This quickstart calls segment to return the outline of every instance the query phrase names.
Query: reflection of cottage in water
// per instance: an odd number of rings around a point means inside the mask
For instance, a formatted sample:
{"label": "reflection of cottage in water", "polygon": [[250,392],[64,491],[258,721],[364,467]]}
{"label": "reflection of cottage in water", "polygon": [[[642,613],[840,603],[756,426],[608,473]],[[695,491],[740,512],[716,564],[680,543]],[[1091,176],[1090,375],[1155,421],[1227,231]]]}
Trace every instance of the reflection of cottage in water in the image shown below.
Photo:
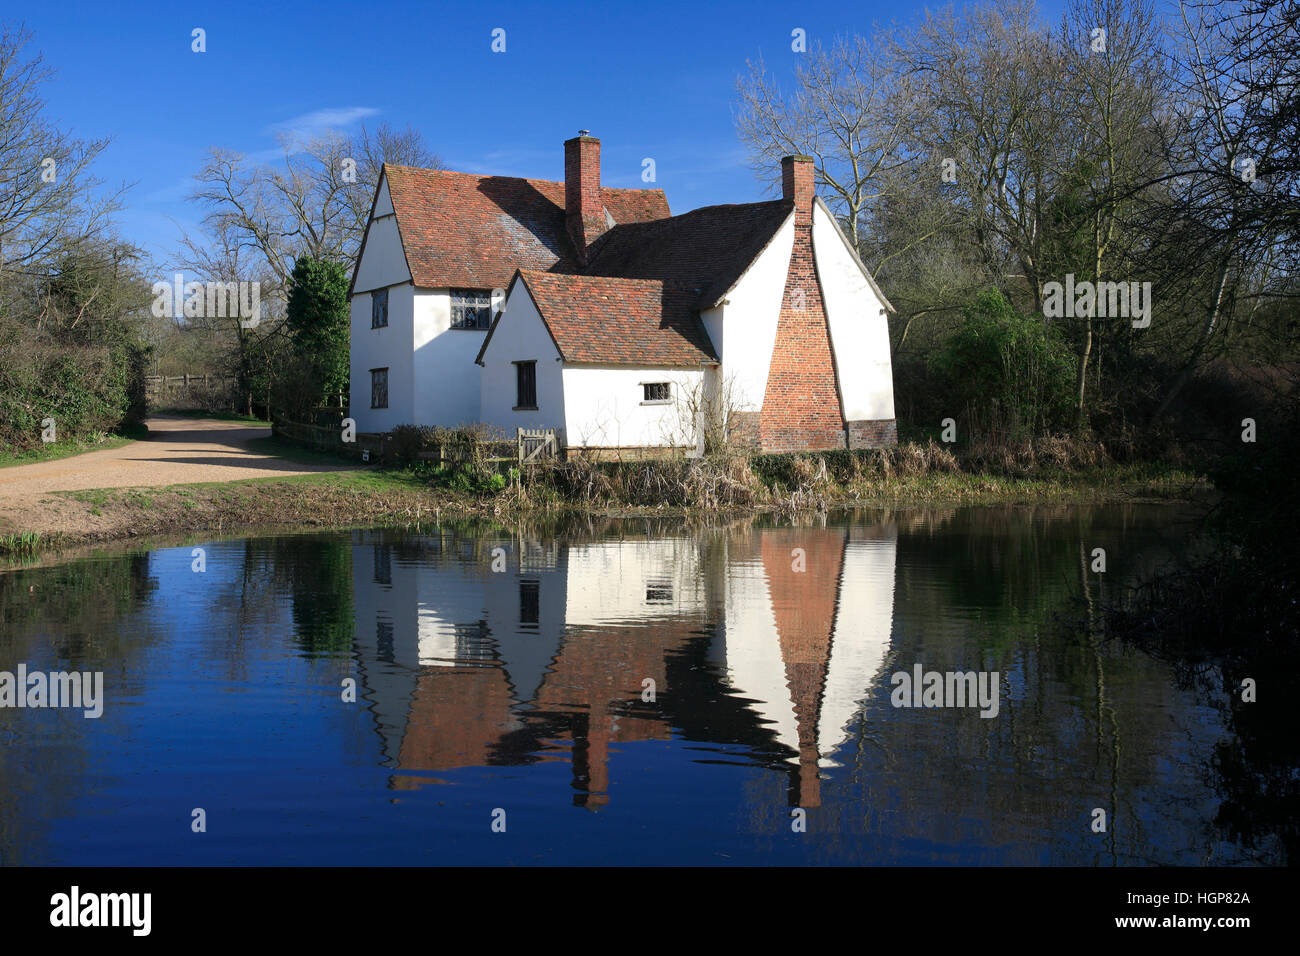
{"label": "reflection of cottage in water", "polygon": [[[576,803],[594,808],[608,801],[610,751],[615,744],[691,735],[690,726],[711,716],[683,710],[702,707],[698,694],[673,695],[674,681],[708,679],[717,686],[705,698],[732,704],[737,741],[791,769],[791,803],[818,805],[818,767],[831,765],[846,728],[875,679],[890,640],[896,531],[877,529],[770,529],[737,535],[694,538],[616,538],[580,543],[499,542],[507,554],[505,572],[490,571],[492,543],[461,542],[449,536],[386,542],[378,535],[354,547],[356,630],[363,693],[376,718],[396,788],[413,787],[437,771],[469,766],[511,765],[561,759],[571,761]],[[656,703],[641,700],[646,679],[654,681]]]}
{"label": "reflection of cottage in water", "polygon": [[777,742],[798,755],[799,768],[791,804],[812,808],[820,803],[817,766],[834,766],[833,753],[844,740],[844,730],[874,681],[888,648],[892,621],[896,530],[889,529],[770,529],[730,542],[724,591],[725,623],[715,644],[715,657],[725,664],[728,684],[753,702],[749,705],[776,736]]}

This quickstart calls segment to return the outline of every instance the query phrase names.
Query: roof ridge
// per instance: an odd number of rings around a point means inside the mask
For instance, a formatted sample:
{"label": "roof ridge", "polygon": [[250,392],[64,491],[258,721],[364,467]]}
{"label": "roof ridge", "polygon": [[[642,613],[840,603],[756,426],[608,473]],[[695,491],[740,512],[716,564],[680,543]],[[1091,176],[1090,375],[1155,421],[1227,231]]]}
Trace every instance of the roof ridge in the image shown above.
{"label": "roof ridge", "polygon": [[[514,176],[492,173],[477,173],[455,170],[387,163],[381,165],[392,169],[451,176],[460,176],[481,179],[509,180],[534,184],[538,183],[561,187],[565,185],[564,180],[554,180],[523,176]],[[608,186],[602,184],[600,188],[602,192],[635,193],[664,193],[662,187],[653,187],[649,188]]]}

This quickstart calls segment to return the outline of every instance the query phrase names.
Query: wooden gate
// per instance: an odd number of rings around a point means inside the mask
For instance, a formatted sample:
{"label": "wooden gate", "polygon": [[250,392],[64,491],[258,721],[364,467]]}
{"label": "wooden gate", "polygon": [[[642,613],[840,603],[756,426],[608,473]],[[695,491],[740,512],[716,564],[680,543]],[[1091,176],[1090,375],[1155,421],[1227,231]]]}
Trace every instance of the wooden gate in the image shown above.
{"label": "wooden gate", "polygon": [[517,438],[518,462],[521,466],[526,462],[549,458],[554,458],[558,456],[558,445],[554,429],[531,429],[517,428]]}

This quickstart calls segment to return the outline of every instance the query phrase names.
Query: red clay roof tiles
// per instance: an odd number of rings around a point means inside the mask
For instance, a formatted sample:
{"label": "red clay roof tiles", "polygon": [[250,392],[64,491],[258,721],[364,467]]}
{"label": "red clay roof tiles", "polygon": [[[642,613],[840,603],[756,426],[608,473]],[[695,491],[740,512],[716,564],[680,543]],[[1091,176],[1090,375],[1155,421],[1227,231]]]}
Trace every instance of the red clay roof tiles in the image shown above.
{"label": "red clay roof tiles", "polygon": [[[479,175],[387,165],[385,171],[407,260],[417,288],[505,288],[518,268],[567,362],[688,367],[718,360],[698,313],[721,300],[791,215],[794,204],[786,200],[708,207],[671,217],[662,190],[600,189],[605,209],[615,224],[591,246],[586,266],[579,264],[565,227],[564,183]],[[480,361],[495,330],[494,326],[478,355]]]}
{"label": "red clay roof tiles", "polygon": [[[534,269],[572,268],[575,254],[565,228],[564,183],[385,165],[385,173],[414,285],[427,288],[505,288],[517,268]],[[601,189],[603,203],[616,225],[670,216],[663,190]]]}
{"label": "red clay roof tiles", "polygon": [[601,364],[627,364],[667,367],[686,367],[717,362],[716,353],[694,310],[696,295],[652,279],[632,279],[527,271],[520,274],[566,362]]}

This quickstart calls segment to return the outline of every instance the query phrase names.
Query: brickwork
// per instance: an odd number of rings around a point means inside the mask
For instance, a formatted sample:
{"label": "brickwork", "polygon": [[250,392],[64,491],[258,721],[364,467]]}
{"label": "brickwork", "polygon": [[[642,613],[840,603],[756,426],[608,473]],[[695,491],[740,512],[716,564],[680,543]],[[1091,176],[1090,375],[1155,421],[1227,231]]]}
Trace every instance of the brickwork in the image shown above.
{"label": "brickwork", "polygon": [[760,428],[760,412],[742,412],[732,411],[729,416],[728,433],[729,440],[736,448],[755,453],[761,451]]}
{"label": "brickwork", "polygon": [[780,452],[840,449],[847,446],[827,320],[813,260],[811,225],[795,225],[795,236],[761,415],[761,445],[763,452]]}
{"label": "brickwork", "polygon": [[889,447],[897,444],[897,428],[895,419],[874,421],[864,420],[851,421],[847,423],[849,445],[850,449],[863,449]]}
{"label": "brickwork", "polygon": [[600,188],[600,140],[586,135],[581,135],[565,142],[565,191],[566,225],[580,262],[586,263],[588,247],[609,228]]}

